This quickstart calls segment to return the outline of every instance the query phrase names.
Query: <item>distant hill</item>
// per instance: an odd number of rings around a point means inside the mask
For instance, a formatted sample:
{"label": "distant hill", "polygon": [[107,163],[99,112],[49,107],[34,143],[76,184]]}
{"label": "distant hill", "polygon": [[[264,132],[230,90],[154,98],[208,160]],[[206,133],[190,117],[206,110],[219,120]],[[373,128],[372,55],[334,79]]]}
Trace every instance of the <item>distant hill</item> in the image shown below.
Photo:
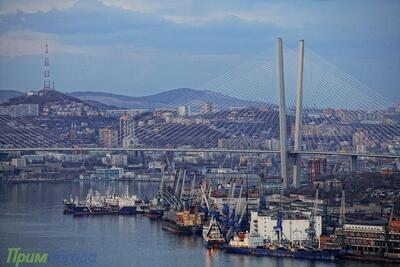
{"label": "distant hill", "polygon": [[111,93],[90,91],[78,91],[65,94],[57,91],[51,92],[45,96],[27,96],[21,92],[9,90],[0,90],[0,101],[3,99],[2,105],[8,105],[24,103],[36,103],[41,104],[45,102],[70,101],[83,101],[102,110],[110,109],[129,108],[140,108],[144,109],[153,108],[175,108],[182,105],[187,105],[199,107],[201,103],[207,102],[211,102],[217,106],[230,107],[241,107],[260,106],[258,102],[243,100],[207,90],[200,90],[188,88],[178,88],[151,95],[137,97]]}
{"label": "distant hill", "polygon": [[199,90],[187,88],[178,88],[147,96],[136,97],[110,93],[86,91],[68,93],[68,95],[84,100],[93,100],[110,105],[126,108],[155,108],[176,107],[182,105],[195,105],[204,102],[210,102],[220,106],[255,106],[260,105],[255,102],[243,100],[206,90]]}
{"label": "distant hill", "polygon": [[109,105],[107,105],[98,101],[92,100],[83,100],[83,101],[92,106],[94,106],[101,110],[104,110],[121,109],[120,107]]}
{"label": "distant hill", "polygon": [[40,95],[35,95],[29,96],[24,93],[17,91],[7,90],[0,90],[0,99],[3,99],[1,105],[5,106],[21,104],[39,104],[39,106],[49,103],[61,103],[74,102],[81,103],[83,102],[90,106],[98,108],[100,110],[115,109],[120,108],[115,106],[110,106],[104,103],[99,102],[91,99],[86,100],[82,100],[78,98],[56,91],[50,91],[46,94]]}
{"label": "distant hill", "polygon": [[25,93],[14,90],[0,90],[0,102],[3,102],[8,100],[12,98],[24,95],[24,94]]}
{"label": "distant hill", "polygon": [[48,93],[41,95],[33,95],[29,96],[25,94],[15,97],[11,98],[7,101],[2,103],[3,106],[15,105],[20,104],[39,104],[39,106],[43,106],[45,104],[50,103],[71,102],[77,102],[79,103],[83,101],[79,99],[65,94],[57,91],[49,91]]}

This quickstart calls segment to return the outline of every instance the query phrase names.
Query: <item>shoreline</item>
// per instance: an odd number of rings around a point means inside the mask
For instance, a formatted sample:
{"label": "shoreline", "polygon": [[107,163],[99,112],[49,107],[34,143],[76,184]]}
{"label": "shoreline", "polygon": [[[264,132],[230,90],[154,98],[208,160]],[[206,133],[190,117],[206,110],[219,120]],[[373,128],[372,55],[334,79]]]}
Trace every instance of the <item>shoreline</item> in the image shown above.
{"label": "shoreline", "polygon": [[[27,180],[11,180],[3,181],[5,180],[0,180],[0,184],[22,184],[43,183],[68,183],[87,182],[135,182],[140,183],[138,182],[149,183],[160,183],[160,181],[148,180],[123,179],[31,179]],[[164,183],[171,183],[173,182],[168,181],[164,181]]]}

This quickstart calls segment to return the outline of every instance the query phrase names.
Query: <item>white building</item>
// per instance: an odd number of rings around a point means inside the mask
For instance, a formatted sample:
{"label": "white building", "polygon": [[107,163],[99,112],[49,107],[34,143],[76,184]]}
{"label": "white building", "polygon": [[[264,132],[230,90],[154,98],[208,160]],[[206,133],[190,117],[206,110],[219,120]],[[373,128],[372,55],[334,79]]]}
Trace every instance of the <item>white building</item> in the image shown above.
{"label": "white building", "polygon": [[123,166],[127,166],[128,163],[127,158],[128,160],[128,156],[123,154],[117,154],[115,155],[111,155],[111,164],[114,166],[119,166],[117,167]]}
{"label": "white building", "polygon": [[13,158],[11,164],[13,166],[16,168],[20,169],[21,168],[26,168],[26,159],[24,158]]}
{"label": "white building", "polygon": [[[309,220],[306,216],[294,218],[285,218],[285,215],[282,221],[282,228],[283,238],[298,243],[302,242],[308,238],[308,235],[306,231],[309,227]],[[278,237],[275,232],[273,227],[277,225],[276,216],[267,215],[256,212],[251,212],[250,233],[257,233],[265,239],[267,240],[278,241]],[[315,228],[317,239],[321,236],[322,229],[322,225],[321,216],[316,216],[315,220],[316,222]]]}
{"label": "white building", "polygon": [[178,115],[181,116],[189,116],[190,112],[190,110],[188,106],[179,106],[178,109]]}
{"label": "white building", "polygon": [[102,179],[119,179],[123,177],[124,173],[124,169],[123,168],[119,168],[113,167],[109,169],[102,168],[96,169],[96,177]]}
{"label": "white building", "polygon": [[151,169],[156,169],[163,170],[164,168],[164,164],[162,162],[158,161],[150,161],[148,164],[148,168]]}

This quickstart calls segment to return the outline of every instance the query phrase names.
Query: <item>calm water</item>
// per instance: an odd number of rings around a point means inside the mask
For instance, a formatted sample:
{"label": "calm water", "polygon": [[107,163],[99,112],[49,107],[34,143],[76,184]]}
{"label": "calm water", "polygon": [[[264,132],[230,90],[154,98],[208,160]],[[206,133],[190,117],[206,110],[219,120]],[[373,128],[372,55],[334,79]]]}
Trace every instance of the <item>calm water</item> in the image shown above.
{"label": "calm water", "polygon": [[96,262],[84,263],[69,262],[63,264],[29,265],[33,266],[181,266],[277,266],[281,267],[290,266],[300,267],[305,266],[369,266],[373,267],[382,265],[376,264],[368,264],[350,261],[334,263],[313,262],[302,260],[263,258],[229,254],[219,251],[209,251],[202,246],[200,237],[182,237],[162,230],[160,224],[141,216],[101,216],[75,217],[68,215],[63,215],[62,199],[69,198],[70,194],[84,198],[90,187],[104,193],[110,185],[118,193],[125,192],[125,188],[129,185],[129,191],[142,197],[151,197],[157,189],[157,184],[145,183],[99,182],[78,182],[76,183],[44,183],[34,184],[0,185],[0,266],[15,266],[6,263],[7,251],[8,247],[16,247],[25,252],[56,253],[80,253],[96,255]]}

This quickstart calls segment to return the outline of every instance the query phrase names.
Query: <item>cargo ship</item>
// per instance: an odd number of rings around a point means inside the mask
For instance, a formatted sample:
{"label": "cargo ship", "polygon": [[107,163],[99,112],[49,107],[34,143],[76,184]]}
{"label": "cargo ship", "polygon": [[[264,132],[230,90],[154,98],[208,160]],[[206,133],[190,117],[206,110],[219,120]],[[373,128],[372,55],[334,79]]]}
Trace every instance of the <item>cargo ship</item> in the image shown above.
{"label": "cargo ship", "polygon": [[[77,198],[75,201],[71,200],[64,200],[64,214],[72,214],[77,216],[82,215],[95,215],[112,214],[131,215],[139,213],[143,213],[145,205],[143,201],[137,198],[136,195],[130,196],[127,194],[123,196],[115,196],[115,194],[109,194],[108,192],[106,196],[101,196],[99,192],[94,192],[90,190],[85,200],[80,202]],[[138,212],[139,208],[141,210]]]}
{"label": "cargo ship", "polygon": [[213,248],[223,248],[225,243],[225,238],[222,231],[221,227],[216,219],[213,217],[209,222],[208,224],[203,226],[202,237],[203,235],[203,242],[206,247],[210,249]]}
{"label": "cargo ship", "polygon": [[101,204],[95,203],[88,204],[86,203],[78,203],[73,206],[73,212],[72,212],[74,216],[89,215],[101,215],[110,214],[110,210]]}
{"label": "cargo ship", "polygon": [[387,219],[383,218],[379,220],[371,221],[359,221],[347,222],[340,228],[336,229],[336,245],[342,246],[341,258],[368,261],[375,261],[395,263],[400,264],[400,219],[391,216]]}
{"label": "cargo ship", "polygon": [[199,233],[202,229],[201,220],[200,215],[196,214],[191,214],[187,211],[179,212],[171,210],[172,211],[165,211],[162,220],[162,228],[171,232],[184,235],[190,235]]}
{"label": "cargo ship", "polygon": [[315,260],[326,261],[333,261],[338,258],[339,250],[333,249],[318,249],[310,247],[304,247],[296,246],[265,242],[258,234],[254,233],[245,233],[241,232],[232,239],[226,249],[227,252],[231,253],[249,255],[259,256],[282,257],[301,259]]}
{"label": "cargo ship", "polygon": [[109,214],[110,212],[110,208],[106,206],[104,202],[104,199],[97,190],[93,194],[93,190],[89,190],[88,194],[85,201],[79,202],[80,201],[75,201],[75,203],[73,207],[72,212],[75,216],[86,215],[100,215]]}

